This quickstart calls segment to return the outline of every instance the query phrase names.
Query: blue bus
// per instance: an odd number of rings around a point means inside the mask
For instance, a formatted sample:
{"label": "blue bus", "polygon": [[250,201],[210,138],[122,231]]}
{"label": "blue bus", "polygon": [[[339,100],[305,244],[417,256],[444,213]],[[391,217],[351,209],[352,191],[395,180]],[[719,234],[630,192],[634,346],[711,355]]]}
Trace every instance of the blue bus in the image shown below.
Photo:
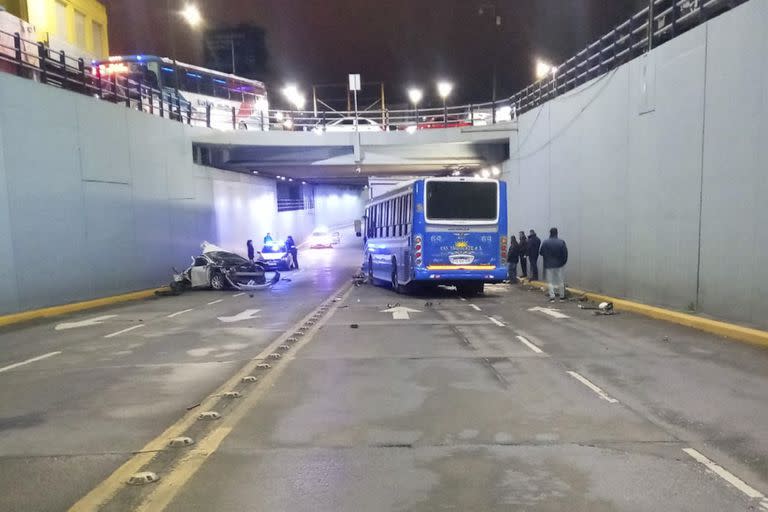
{"label": "blue bus", "polygon": [[485,283],[498,283],[508,278],[508,271],[506,262],[507,240],[507,217],[506,184],[498,180],[458,177],[435,177],[411,181],[372,199],[366,206],[365,220],[365,267],[371,283],[389,283],[395,292],[402,292],[421,284],[454,285],[461,294],[470,295],[482,293]]}

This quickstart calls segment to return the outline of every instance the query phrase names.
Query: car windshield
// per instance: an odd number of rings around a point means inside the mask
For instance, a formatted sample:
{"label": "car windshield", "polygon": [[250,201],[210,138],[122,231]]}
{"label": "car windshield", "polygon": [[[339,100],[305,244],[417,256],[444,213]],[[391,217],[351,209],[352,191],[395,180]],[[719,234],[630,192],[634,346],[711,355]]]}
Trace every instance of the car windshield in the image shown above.
{"label": "car windshield", "polygon": [[237,265],[242,264],[249,263],[249,261],[241,256],[233,253],[222,251],[214,251],[206,254],[210,259],[216,263],[220,264],[229,265]]}

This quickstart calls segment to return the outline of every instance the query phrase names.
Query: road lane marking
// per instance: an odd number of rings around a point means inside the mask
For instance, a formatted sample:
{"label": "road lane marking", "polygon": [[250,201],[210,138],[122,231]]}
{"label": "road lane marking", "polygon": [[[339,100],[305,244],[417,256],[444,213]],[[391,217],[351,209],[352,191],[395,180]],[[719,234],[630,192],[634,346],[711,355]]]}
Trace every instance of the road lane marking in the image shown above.
{"label": "road lane marking", "polygon": [[380,311],[383,313],[391,313],[394,320],[410,320],[410,313],[422,312],[419,310],[401,306],[397,306],[395,307]]}
{"label": "road lane marking", "polygon": [[173,318],[189,312],[194,310],[191,308],[183,310],[167,315],[167,318]]}
{"label": "road lane marking", "polygon": [[705,466],[706,469],[715,474],[730,484],[751,499],[759,499],[761,508],[768,510],[768,500],[764,494],[755,489],[735,475],[731,473],[693,448],[684,448],[683,451],[698,462]]}
{"label": "road lane marking", "polygon": [[207,303],[207,305],[212,305],[223,302],[224,299],[219,299]]}
{"label": "road lane marking", "polygon": [[72,329],[73,328],[92,326],[101,324],[104,321],[115,317],[119,315],[105,315],[80,321],[72,322],[68,322],[60,323],[55,326],[56,331]]}
{"label": "road lane marking", "polygon": [[528,309],[528,311],[535,312],[540,312],[557,319],[563,319],[570,318],[569,316],[559,312],[559,310],[553,308],[535,307]]}
{"label": "road lane marking", "polygon": [[248,309],[244,311],[233,316],[223,317],[218,317],[218,320],[225,323],[231,323],[246,320],[252,319],[257,313],[261,311],[260,309]]}
{"label": "road lane marking", "polygon": [[134,330],[137,329],[145,327],[145,325],[144,324],[140,324],[109,334],[104,336],[104,338],[111,338]]}
{"label": "road lane marking", "polygon": [[489,316],[488,315],[489,320],[495,324],[496,325],[501,327],[505,327],[505,324],[502,322],[493,317]]}
{"label": "road lane marking", "polygon": [[469,304],[470,306],[471,307],[477,311],[481,311],[481,308],[474,304]]}
{"label": "road lane marking", "polygon": [[539,354],[543,354],[544,352],[537,346],[524,337],[517,334],[516,338],[522,343],[532,350],[534,352]]}
{"label": "road lane marking", "polygon": [[[267,358],[268,354],[275,352],[278,346],[284,343],[294,330],[302,325],[321,309],[318,307],[288,329],[281,335],[210,395],[203,400],[199,408],[188,412],[158,436],[149,442],[131,458],[125,462],[110,475],[69,508],[69,512],[89,512],[103,508],[125,485],[131,475],[141,470],[154,459],[156,455],[165,451],[169,439],[180,436],[197,422],[198,410],[209,410],[220,400],[220,396],[241,382],[242,377],[249,375],[255,370],[257,364]],[[343,293],[348,294],[353,289],[348,283],[324,301]],[[268,379],[270,375],[262,379],[262,384],[252,396],[262,394],[268,387],[263,387],[264,381]],[[333,304],[326,318],[331,317],[337,306]],[[197,445],[202,445],[205,440],[209,447],[213,441],[206,438]],[[219,432],[215,431],[208,435],[223,435],[223,431]],[[307,333],[300,343],[311,338]],[[163,477],[163,481],[173,481],[173,479]],[[318,329],[320,324],[315,324],[314,329]],[[277,376],[283,365],[279,365]],[[224,417],[225,422],[231,415]],[[161,509],[150,509],[156,512]],[[292,359],[293,355],[286,358]],[[208,453],[203,459],[207,459]]]}
{"label": "road lane marking", "polygon": [[61,351],[55,351],[23,361],[16,363],[0,368],[0,373],[2,373],[25,365],[61,354]]}
{"label": "road lane marking", "polygon": [[567,371],[567,373],[580,382],[589,388],[593,391],[602,399],[610,403],[618,403],[618,400],[607,395],[601,388],[597,386],[587,379],[578,373],[574,371]]}
{"label": "road lane marking", "polygon": [[234,294],[233,297],[239,297],[245,295],[245,292],[241,292],[241,293]]}
{"label": "road lane marking", "polygon": [[462,301],[466,301],[466,298],[462,297],[460,297],[458,298]]}

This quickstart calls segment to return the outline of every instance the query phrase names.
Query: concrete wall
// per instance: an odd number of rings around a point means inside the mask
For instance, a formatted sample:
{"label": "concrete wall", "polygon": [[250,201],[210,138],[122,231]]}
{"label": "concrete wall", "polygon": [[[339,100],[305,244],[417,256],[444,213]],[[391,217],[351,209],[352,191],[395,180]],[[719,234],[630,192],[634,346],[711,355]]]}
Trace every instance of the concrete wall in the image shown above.
{"label": "concrete wall", "polygon": [[0,73],[0,314],[116,294],[155,286],[168,282],[170,267],[185,265],[204,239],[244,253],[247,238],[261,239],[269,229],[277,236],[306,236],[314,226],[313,212],[276,213],[276,194],[274,181],[196,166],[192,162],[192,140],[194,129],[104,102]]}
{"label": "concrete wall", "polygon": [[657,48],[649,54],[521,116],[518,133],[511,139],[511,160],[503,167],[510,186],[510,230],[534,228],[543,236],[551,225],[558,226],[571,251],[568,280],[571,285],[685,310],[693,305],[699,311],[727,319],[768,327],[768,269],[761,263],[768,250],[768,187],[765,140],[768,111],[768,51],[764,27],[768,19],[768,0],[753,0]]}

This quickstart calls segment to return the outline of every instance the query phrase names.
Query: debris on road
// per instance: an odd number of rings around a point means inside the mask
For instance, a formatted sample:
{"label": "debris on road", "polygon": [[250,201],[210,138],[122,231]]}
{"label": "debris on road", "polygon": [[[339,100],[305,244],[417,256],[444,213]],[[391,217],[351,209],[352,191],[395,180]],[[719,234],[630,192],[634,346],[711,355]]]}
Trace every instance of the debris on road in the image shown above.
{"label": "debris on road", "polygon": [[352,324],[351,323],[350,328],[354,329],[358,329],[359,327],[359,325],[357,324]]}

